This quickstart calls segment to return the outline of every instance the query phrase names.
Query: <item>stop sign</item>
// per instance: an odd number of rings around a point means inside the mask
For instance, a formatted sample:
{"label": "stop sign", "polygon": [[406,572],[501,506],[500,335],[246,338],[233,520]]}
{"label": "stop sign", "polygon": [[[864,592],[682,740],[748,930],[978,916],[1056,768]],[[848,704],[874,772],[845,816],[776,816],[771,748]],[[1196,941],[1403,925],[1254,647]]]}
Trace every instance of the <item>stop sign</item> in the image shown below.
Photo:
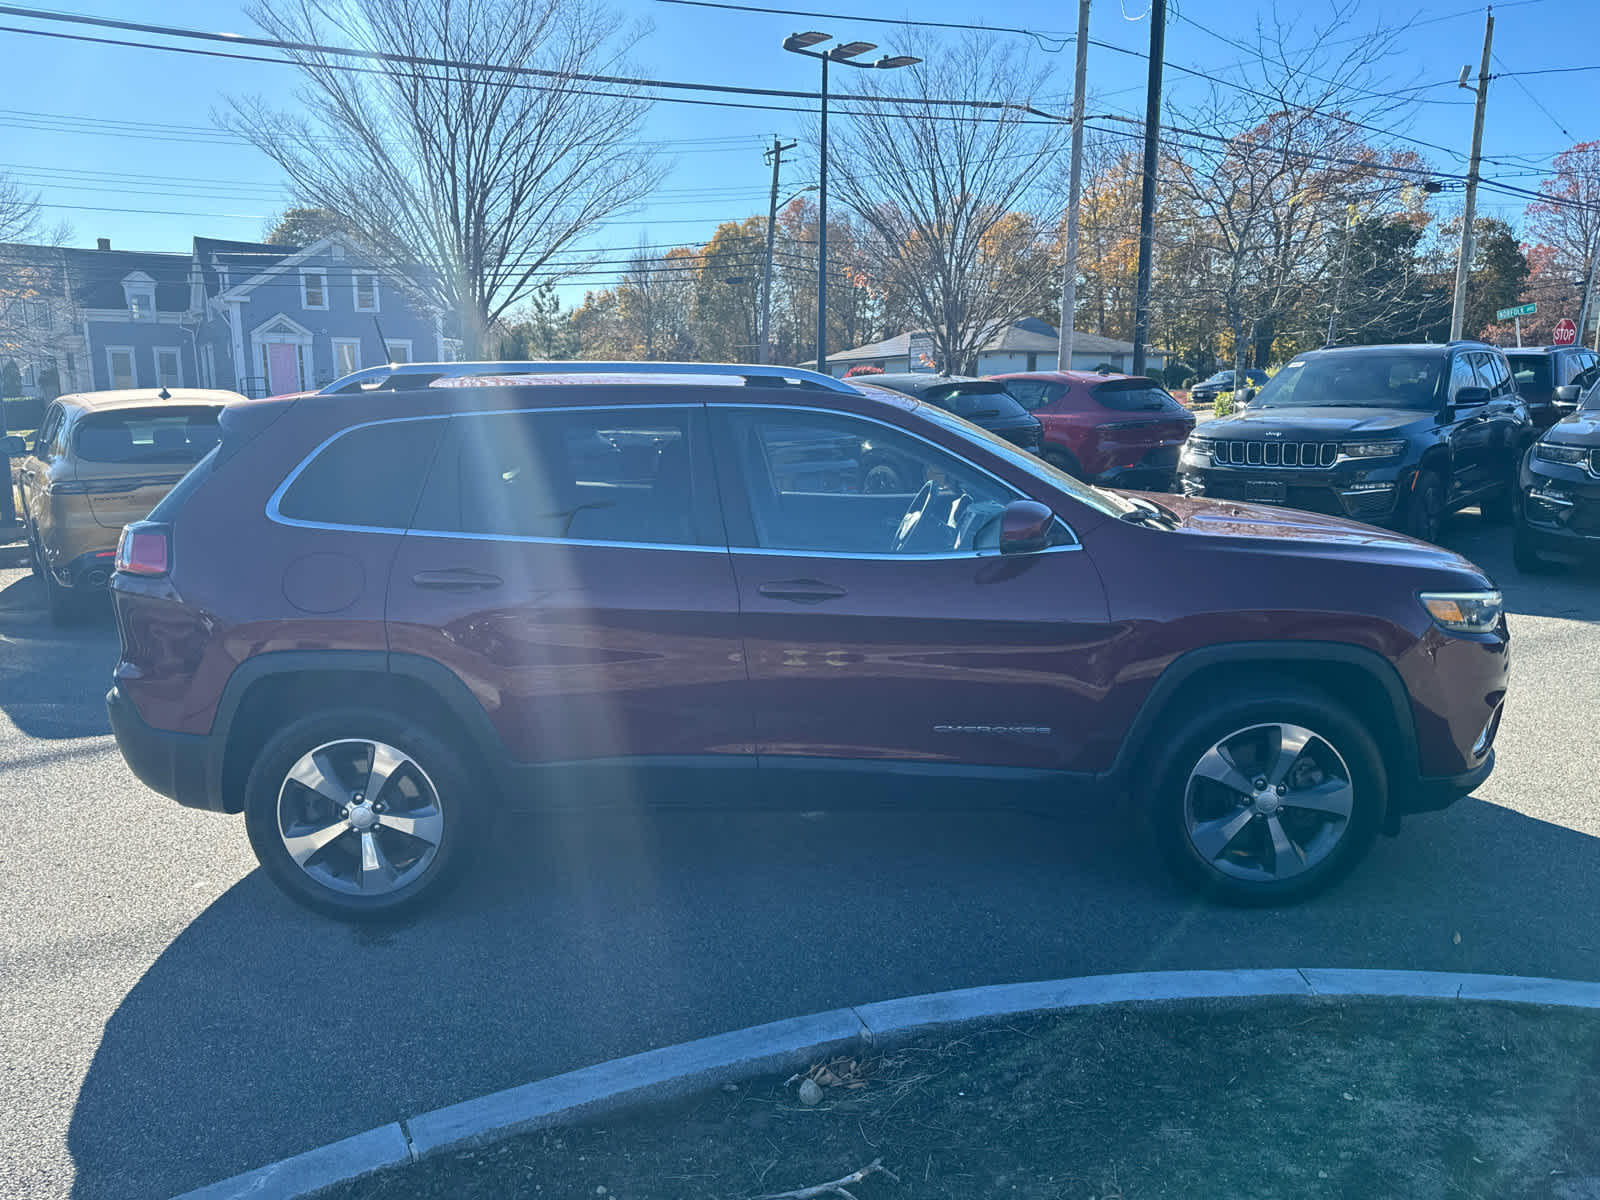
{"label": "stop sign", "polygon": [[1553,345],[1571,345],[1575,343],[1577,336],[1577,329],[1575,323],[1569,318],[1563,318],[1554,325],[1552,337]]}

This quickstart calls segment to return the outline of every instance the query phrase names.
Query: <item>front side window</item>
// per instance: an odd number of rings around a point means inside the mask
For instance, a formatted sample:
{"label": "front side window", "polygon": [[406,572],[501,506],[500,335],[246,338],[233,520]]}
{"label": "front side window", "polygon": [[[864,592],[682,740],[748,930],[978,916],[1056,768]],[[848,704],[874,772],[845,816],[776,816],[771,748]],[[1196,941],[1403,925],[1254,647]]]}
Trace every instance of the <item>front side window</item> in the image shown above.
{"label": "front side window", "polygon": [[307,309],[326,309],[327,305],[324,274],[319,270],[302,271],[301,277],[303,296],[303,307]]}
{"label": "front side window", "polygon": [[964,553],[997,548],[1001,511],[1020,494],[970,464],[929,443],[898,430],[846,414],[747,409],[726,412],[727,442],[733,447],[748,497],[755,549],[849,555],[918,555]]}
{"label": "front side window", "polygon": [[1005,380],[1005,389],[1023,408],[1031,412],[1051,404],[1060,399],[1066,392],[1065,385],[1038,380],[1013,380]]}
{"label": "front side window", "polygon": [[452,418],[448,437],[431,472],[413,526],[422,531],[519,538],[662,545],[712,544],[707,521],[698,514],[714,491],[697,466],[691,443],[695,409],[634,407],[605,410],[562,410],[471,415]]}

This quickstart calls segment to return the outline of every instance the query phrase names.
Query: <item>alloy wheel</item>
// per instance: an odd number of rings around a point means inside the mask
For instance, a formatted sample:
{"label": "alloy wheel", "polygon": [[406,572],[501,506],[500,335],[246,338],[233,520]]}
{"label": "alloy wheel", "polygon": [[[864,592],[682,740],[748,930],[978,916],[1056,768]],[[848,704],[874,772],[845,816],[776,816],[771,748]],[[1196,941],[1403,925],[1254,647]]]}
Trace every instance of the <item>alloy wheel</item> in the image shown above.
{"label": "alloy wheel", "polygon": [[381,896],[395,892],[419,878],[433,862],[444,834],[445,820],[436,788],[418,763],[399,749],[376,740],[348,739],[318,745],[295,762],[280,786],[277,807],[277,830],[290,859],[315,882],[334,891],[357,896]]}
{"label": "alloy wheel", "polygon": [[1193,850],[1214,870],[1239,880],[1267,883],[1293,878],[1329,859],[1349,829],[1355,803],[1355,791],[1348,766],[1335,747],[1312,730],[1295,724],[1269,723],[1240,728],[1215,742],[1189,772],[1184,801],[1185,828]]}

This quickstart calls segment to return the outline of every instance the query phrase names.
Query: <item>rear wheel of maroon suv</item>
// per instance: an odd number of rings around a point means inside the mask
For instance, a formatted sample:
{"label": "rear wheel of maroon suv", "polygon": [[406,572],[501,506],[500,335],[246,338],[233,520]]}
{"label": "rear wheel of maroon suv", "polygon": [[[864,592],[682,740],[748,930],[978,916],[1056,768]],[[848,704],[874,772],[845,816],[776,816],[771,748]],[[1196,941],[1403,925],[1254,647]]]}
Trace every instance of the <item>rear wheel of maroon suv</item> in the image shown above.
{"label": "rear wheel of maroon suv", "polygon": [[248,777],[245,801],[247,833],[262,865],[292,897],[319,911],[347,918],[390,916],[432,901],[459,876],[467,861],[483,814],[478,789],[458,753],[444,741],[400,716],[379,709],[343,708],[304,716],[271,737],[258,754]]}
{"label": "rear wheel of maroon suv", "polygon": [[1387,804],[1387,780],[1382,754],[1367,727],[1333,697],[1285,682],[1265,681],[1259,686],[1214,697],[1180,723],[1151,775],[1153,833],[1167,861],[1181,878],[1215,899],[1242,905],[1266,905],[1300,900],[1335,882],[1363,856],[1383,822]]}

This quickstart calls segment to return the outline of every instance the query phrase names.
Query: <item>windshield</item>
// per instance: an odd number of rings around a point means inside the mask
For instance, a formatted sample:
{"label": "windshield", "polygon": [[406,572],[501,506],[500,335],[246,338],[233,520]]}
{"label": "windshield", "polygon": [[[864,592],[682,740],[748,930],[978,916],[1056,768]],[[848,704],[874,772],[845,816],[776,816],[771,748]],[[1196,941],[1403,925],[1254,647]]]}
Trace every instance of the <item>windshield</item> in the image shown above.
{"label": "windshield", "polygon": [[920,415],[973,441],[981,442],[986,448],[1015,466],[1056,486],[1095,511],[1107,516],[1120,517],[1137,510],[1136,506],[1114,492],[1087,484],[1006,441],[985,429],[930,404],[919,409]]}
{"label": "windshield", "polygon": [[1251,404],[1252,411],[1263,408],[1314,407],[1350,407],[1429,410],[1436,407],[1442,355],[1390,352],[1325,354],[1292,360],[1265,384]]}

